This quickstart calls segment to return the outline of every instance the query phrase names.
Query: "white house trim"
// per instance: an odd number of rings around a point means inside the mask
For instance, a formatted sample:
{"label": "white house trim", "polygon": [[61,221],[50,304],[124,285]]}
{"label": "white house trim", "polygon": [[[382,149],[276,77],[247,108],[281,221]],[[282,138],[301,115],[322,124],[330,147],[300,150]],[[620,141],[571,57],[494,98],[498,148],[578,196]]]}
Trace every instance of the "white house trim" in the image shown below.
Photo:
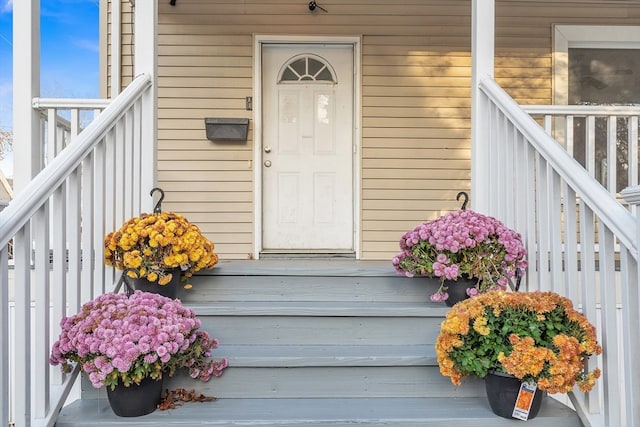
{"label": "white house trim", "polygon": [[111,1],[111,32],[110,36],[111,56],[111,80],[109,98],[115,98],[120,93],[122,80],[121,73],[122,51],[121,53],[122,40],[121,21],[122,17],[121,12],[121,1]]}
{"label": "white house trim", "polygon": [[490,141],[490,135],[487,128],[489,112],[483,102],[483,98],[480,93],[479,82],[486,78],[493,78],[494,74],[495,4],[494,0],[473,0],[472,5],[472,134],[471,161],[471,196],[473,209],[488,213],[489,170],[487,169]]}
{"label": "white house trim", "polygon": [[253,43],[254,49],[253,62],[253,116],[254,124],[253,128],[254,150],[253,164],[254,168],[254,258],[258,259],[262,250],[262,172],[261,168],[262,152],[262,45],[272,43],[296,43],[349,44],[353,45],[354,59],[354,108],[354,162],[353,166],[354,196],[354,231],[353,242],[356,259],[360,259],[361,215],[361,122],[361,37],[340,37],[285,35],[255,35]]}
{"label": "white house trim", "polygon": [[607,48],[630,49],[640,49],[640,26],[613,26],[591,25],[555,25],[553,33],[553,70],[554,74],[553,83],[554,105],[568,105],[568,48]]}
{"label": "white house trim", "polygon": [[[134,74],[137,76],[144,73],[150,76],[152,83],[151,90],[145,92],[141,99],[145,113],[140,124],[139,136],[142,140],[142,161],[140,165],[141,173],[141,188],[150,190],[155,187],[157,176],[156,168],[157,152],[157,34],[158,8],[156,0],[139,0],[134,3],[134,23],[135,27],[134,38]],[[153,208],[153,199],[144,195],[133,194],[133,200],[141,202],[140,211],[149,213]]]}

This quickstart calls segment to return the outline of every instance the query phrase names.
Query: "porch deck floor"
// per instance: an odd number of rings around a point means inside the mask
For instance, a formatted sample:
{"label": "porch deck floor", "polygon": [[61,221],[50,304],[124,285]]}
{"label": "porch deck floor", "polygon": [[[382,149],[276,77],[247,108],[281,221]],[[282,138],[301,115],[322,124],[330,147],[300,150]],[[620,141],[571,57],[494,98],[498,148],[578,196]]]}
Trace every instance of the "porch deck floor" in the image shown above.
{"label": "porch deck floor", "polygon": [[[220,399],[209,403],[188,402],[178,408],[155,412],[142,417],[122,418],[113,414],[106,398],[78,400],[64,409],[56,424],[57,427],[77,427],[90,425],[94,427],[123,426],[269,426],[351,426],[355,425],[378,426],[420,426],[424,427],[441,426],[451,423],[457,427],[502,426],[513,426],[518,420],[500,418],[492,413],[486,398],[378,398],[306,399]],[[527,421],[527,426],[564,427],[582,426],[575,413],[551,398],[546,398],[538,417]]]}

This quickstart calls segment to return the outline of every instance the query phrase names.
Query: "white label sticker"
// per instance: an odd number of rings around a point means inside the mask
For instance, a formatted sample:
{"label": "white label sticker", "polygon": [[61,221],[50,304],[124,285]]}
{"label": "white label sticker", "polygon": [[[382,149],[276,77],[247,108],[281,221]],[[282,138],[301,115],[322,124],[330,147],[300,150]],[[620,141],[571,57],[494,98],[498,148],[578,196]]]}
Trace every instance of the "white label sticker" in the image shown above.
{"label": "white label sticker", "polygon": [[530,410],[537,387],[536,383],[530,382],[522,382],[516,401],[512,416],[514,418],[526,421],[528,419]]}

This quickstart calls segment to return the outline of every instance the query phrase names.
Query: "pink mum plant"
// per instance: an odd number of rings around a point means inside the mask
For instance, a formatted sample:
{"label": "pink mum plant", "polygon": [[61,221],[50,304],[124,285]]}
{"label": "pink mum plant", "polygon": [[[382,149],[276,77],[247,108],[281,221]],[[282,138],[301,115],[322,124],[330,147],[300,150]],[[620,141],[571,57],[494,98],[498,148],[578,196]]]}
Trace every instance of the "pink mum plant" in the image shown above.
{"label": "pink mum plant", "polygon": [[520,234],[510,229],[497,219],[469,210],[460,210],[448,213],[433,220],[422,223],[413,229],[404,233],[399,242],[401,252],[393,258],[393,264],[397,272],[410,277],[416,276],[439,277],[442,285],[430,299],[435,302],[445,301],[448,297],[446,280],[456,280],[461,277],[476,279],[476,286],[467,291],[471,296],[491,290],[506,290],[508,280],[516,275],[517,271],[524,272],[527,266],[526,253]]}
{"label": "pink mum plant", "polygon": [[94,387],[109,386],[113,389],[120,380],[126,387],[148,377],[159,379],[166,375],[170,377],[180,368],[188,368],[190,376],[206,382],[213,376],[220,376],[228,364],[227,359],[217,360],[210,359],[211,353],[218,345],[218,340],[209,336],[206,331],[199,330],[201,323],[192,310],[184,307],[180,301],[156,294],[137,291],[129,297],[125,294],[107,293],[83,305],[79,313],[61,320],[62,332],[53,346],[49,362],[53,365],[61,365],[63,372],[70,372],[76,362],[87,375]]}

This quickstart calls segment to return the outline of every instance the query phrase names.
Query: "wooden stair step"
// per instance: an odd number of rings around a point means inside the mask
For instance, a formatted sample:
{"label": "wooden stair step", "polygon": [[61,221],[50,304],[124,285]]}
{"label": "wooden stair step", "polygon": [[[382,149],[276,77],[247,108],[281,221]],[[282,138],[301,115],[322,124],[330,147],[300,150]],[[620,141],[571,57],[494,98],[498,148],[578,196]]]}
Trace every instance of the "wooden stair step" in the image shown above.
{"label": "wooden stair step", "polygon": [[205,316],[306,316],[329,317],[357,317],[364,316],[387,317],[428,317],[443,318],[450,309],[442,304],[406,302],[333,302],[313,301],[276,301],[250,301],[246,302],[215,302],[199,304],[195,303],[184,303],[200,317]]}
{"label": "wooden stair step", "polygon": [[[389,426],[416,427],[441,427],[448,424],[458,427],[493,427],[512,426],[519,421],[498,417],[491,411],[486,397],[436,398],[354,398],[334,399],[330,398],[314,399],[219,399],[213,402],[202,403],[190,402],[174,409],[163,411],[158,410],[146,416],[131,418],[123,418],[113,415],[105,396],[95,399],[85,399],[73,403],[63,411],[55,427],[83,427],[90,423],[92,427],[103,427],[126,426],[130,427],[165,426],[195,427],[200,426],[236,427],[241,426],[278,426],[297,427],[320,426],[343,427],[358,425],[373,427]],[[547,397],[540,412],[536,418],[527,421],[527,426],[562,427],[582,427],[575,413],[551,398]]]}
{"label": "wooden stair step", "polygon": [[330,345],[221,345],[215,352],[215,358],[227,357],[231,366],[235,368],[244,367],[293,367],[326,366],[433,366],[437,364],[433,345],[346,345],[342,346]]}

